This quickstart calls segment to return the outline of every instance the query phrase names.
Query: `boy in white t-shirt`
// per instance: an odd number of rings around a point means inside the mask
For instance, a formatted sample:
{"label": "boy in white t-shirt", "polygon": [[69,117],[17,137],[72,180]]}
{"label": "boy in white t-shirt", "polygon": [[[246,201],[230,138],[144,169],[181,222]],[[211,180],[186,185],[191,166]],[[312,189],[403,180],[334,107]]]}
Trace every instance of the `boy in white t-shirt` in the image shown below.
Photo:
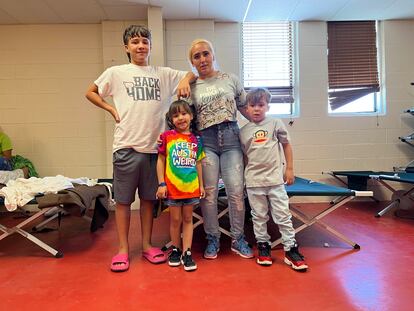
{"label": "boy in white t-shirt", "polygon": [[[123,40],[130,63],[106,69],[102,74],[89,88],[86,94],[87,99],[97,106],[107,111],[112,115],[116,122],[113,145],[114,196],[116,203],[116,221],[119,243],[119,252],[112,258],[111,271],[120,272],[128,270],[129,266],[129,252],[128,235],[130,223],[130,206],[134,201],[137,188],[140,201],[140,208],[143,256],[152,263],[161,263],[166,261],[166,255],[158,248],[151,246],[151,237],[153,221],[153,207],[158,185],[156,173],[157,151],[157,139],[160,133],[165,130],[165,114],[168,110],[172,95],[176,92],[178,97],[188,97],[190,93],[190,82],[196,79],[192,73],[174,70],[170,68],[147,65],[151,49],[151,33],[145,26],[131,25],[124,30]],[[115,107],[107,103],[103,98],[112,97]]]}

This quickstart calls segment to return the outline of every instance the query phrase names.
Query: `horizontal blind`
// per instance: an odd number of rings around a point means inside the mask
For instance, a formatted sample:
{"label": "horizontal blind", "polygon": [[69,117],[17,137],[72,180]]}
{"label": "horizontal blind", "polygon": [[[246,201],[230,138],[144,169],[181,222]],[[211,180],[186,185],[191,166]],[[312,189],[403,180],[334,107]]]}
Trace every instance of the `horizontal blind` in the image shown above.
{"label": "horizontal blind", "polygon": [[361,97],[371,93],[379,91],[379,84],[377,58],[376,33],[376,25],[375,21],[342,21],[340,22],[328,22],[328,64],[329,86],[329,99],[332,109],[336,109]]}
{"label": "horizontal blind", "polygon": [[243,76],[244,86],[247,90],[257,87],[266,87],[272,94],[272,103],[293,103],[292,62],[293,47],[292,32],[292,23],[288,22],[268,22],[264,23],[254,22],[245,22],[242,26],[243,54]]}

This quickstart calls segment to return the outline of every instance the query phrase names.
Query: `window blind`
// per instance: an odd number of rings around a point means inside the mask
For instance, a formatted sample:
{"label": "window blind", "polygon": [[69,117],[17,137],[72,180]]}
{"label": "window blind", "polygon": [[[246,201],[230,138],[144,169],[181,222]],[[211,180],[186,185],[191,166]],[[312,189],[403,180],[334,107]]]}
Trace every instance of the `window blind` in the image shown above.
{"label": "window blind", "polygon": [[264,23],[254,22],[245,22],[242,26],[243,53],[242,55],[244,87],[248,90],[255,87],[266,87],[272,94],[272,103],[294,103],[293,92],[292,62],[293,50],[293,44],[292,23],[288,22],[268,22]]}
{"label": "window blind", "polygon": [[378,92],[380,90],[378,74],[376,36],[376,25],[375,21],[344,21],[339,22],[328,22],[328,65],[329,87],[329,101],[332,111],[370,93]]}

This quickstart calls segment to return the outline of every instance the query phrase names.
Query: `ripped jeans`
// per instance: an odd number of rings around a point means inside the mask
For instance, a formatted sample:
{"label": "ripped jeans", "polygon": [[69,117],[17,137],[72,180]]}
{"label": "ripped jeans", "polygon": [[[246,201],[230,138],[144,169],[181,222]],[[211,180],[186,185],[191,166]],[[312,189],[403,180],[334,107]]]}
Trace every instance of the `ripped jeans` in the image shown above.
{"label": "ripped jeans", "polygon": [[219,175],[223,180],[227,195],[228,200],[230,224],[230,231],[233,239],[239,239],[244,233],[245,208],[244,205],[244,170],[243,155],[240,144],[239,135],[239,129],[236,122],[225,122],[200,131],[206,156],[202,161],[204,186],[206,194],[205,198],[201,200],[201,206],[204,223],[204,229],[207,235],[211,235],[220,238],[217,204]]}

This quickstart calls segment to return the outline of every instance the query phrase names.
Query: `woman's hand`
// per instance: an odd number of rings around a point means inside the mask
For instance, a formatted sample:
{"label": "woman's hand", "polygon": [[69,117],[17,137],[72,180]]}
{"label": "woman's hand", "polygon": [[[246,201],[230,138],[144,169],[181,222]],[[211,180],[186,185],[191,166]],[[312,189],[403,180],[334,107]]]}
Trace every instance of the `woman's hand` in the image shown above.
{"label": "woman's hand", "polygon": [[200,198],[205,198],[205,190],[203,186],[201,186],[199,187],[200,193]]}

